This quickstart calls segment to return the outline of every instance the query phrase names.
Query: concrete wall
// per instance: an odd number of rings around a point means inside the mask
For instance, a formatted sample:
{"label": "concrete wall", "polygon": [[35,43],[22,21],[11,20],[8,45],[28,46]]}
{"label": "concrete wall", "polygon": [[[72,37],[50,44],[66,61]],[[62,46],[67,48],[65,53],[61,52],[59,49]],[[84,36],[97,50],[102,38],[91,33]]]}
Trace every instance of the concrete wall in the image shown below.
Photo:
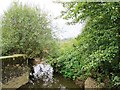
{"label": "concrete wall", "polygon": [[2,70],[1,68],[2,72],[1,70],[2,74],[2,79],[1,84],[2,82],[2,88],[18,88],[24,84],[28,82],[29,78],[28,79],[29,74],[28,61],[26,56],[21,54],[17,54],[17,55],[8,56],[2,57],[0,57],[0,61],[2,61]]}

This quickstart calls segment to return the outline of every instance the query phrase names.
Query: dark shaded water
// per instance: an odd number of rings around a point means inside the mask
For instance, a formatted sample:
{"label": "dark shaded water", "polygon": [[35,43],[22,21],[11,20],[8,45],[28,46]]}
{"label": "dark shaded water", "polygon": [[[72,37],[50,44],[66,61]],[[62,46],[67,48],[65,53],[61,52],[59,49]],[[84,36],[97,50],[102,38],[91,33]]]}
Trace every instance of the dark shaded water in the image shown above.
{"label": "dark shaded water", "polygon": [[42,88],[59,88],[60,90],[64,89],[62,90],[72,90],[74,88],[75,89],[79,89],[79,85],[78,87],[74,82],[74,81],[71,80],[63,77],[62,75],[57,73],[58,74],[54,74],[53,81],[53,83],[48,83],[47,85],[42,81],[40,80],[35,82],[35,84],[33,85],[29,83],[28,83],[25,85],[24,85],[17,90],[28,88],[30,89],[37,88],[35,89]]}

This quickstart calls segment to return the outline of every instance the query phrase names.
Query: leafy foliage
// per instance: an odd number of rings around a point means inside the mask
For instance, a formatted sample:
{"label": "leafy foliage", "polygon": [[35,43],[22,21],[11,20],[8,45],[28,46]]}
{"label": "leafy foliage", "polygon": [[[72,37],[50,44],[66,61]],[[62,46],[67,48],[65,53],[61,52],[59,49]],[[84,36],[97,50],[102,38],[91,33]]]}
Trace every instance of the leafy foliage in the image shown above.
{"label": "leafy foliage", "polygon": [[[85,3],[79,2],[71,2],[67,3],[63,3],[63,5],[66,9],[67,10],[62,12],[64,18],[66,19],[70,19],[74,20],[69,24],[76,23],[86,20],[86,25],[81,35],[80,35],[75,39],[79,42],[78,43],[77,47],[75,47],[62,55],[56,59],[53,60],[52,64],[59,69],[61,73],[63,73],[66,77],[75,78],[79,78],[84,79],[90,76],[101,82],[102,82],[107,83],[106,85],[106,87],[110,87],[119,86],[120,84],[120,79],[119,81],[120,75],[119,73],[120,69],[120,55],[119,57],[120,51],[120,29],[119,31],[120,25],[120,15],[119,10],[120,2],[111,2],[113,3],[106,2],[108,3],[102,2],[89,2]],[[108,82],[109,81],[108,83],[106,81],[106,77]]]}
{"label": "leafy foliage", "polygon": [[23,5],[17,2],[14,2],[10,8],[4,13],[2,20],[2,40],[3,46],[2,55],[6,55],[18,53],[22,53],[26,54],[30,57],[41,57],[45,55],[45,52],[43,51],[47,50],[48,53],[55,52],[55,50],[54,46],[56,45],[54,40],[52,36],[50,25],[50,21],[47,18],[47,14],[43,12],[39,9],[35,7],[31,7],[26,5],[23,6]]}
{"label": "leafy foliage", "polygon": [[[87,25],[82,34],[83,35],[81,35],[77,38],[79,42],[79,47],[80,61],[84,62],[84,66],[83,67],[85,71],[87,71],[91,72],[92,76],[92,77],[97,78],[98,78],[99,75],[96,74],[100,74],[104,76],[105,75],[110,75],[109,79],[110,78],[111,78],[110,72],[111,74],[116,73],[118,75],[119,72],[118,72],[120,69],[116,67],[120,66],[119,65],[119,54],[118,56],[119,50],[119,46],[118,41],[119,35],[116,29],[117,28],[112,28],[107,30],[101,29],[103,30],[99,30],[93,27],[94,23],[92,20],[89,22],[93,22],[88,24],[90,25]],[[103,82],[104,79],[105,78],[101,78]]]}
{"label": "leafy foliage", "polygon": [[[119,10],[120,2],[86,2],[88,3],[84,2],[66,2],[68,3],[63,3],[63,5],[66,9],[67,10],[62,12],[64,18],[67,19],[71,19],[73,20],[72,23],[76,23],[82,20],[87,20],[85,19],[89,17],[93,19],[97,18],[96,19],[97,22],[98,21],[100,20],[97,20],[99,18],[97,17],[102,18],[103,18],[103,21],[100,22],[104,22],[104,24],[105,26],[111,23],[113,23],[114,27],[117,26],[119,26],[120,25],[119,22],[120,17]],[[109,23],[106,21],[109,20]]]}
{"label": "leafy foliage", "polygon": [[[78,52],[75,47],[77,44],[75,39],[71,40],[69,40],[60,42],[60,48],[59,52],[60,52],[59,56],[56,58],[50,58],[48,59],[48,63],[50,63],[55,69],[57,71],[61,73],[66,77],[73,78],[75,79],[79,74],[77,74],[76,72],[79,70],[80,66],[79,65],[79,61],[78,60],[79,56]],[[76,75],[74,74],[76,73]]]}

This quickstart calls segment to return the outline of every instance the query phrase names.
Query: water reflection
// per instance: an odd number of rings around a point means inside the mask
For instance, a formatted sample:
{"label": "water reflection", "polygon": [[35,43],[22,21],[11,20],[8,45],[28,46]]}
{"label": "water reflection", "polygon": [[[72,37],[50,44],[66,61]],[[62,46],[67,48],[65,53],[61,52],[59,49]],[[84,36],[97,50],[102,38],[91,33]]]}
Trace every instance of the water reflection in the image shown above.
{"label": "water reflection", "polygon": [[29,77],[30,81],[28,82],[31,82],[33,85],[35,80],[36,81],[37,80],[38,82],[38,78],[39,79],[45,82],[45,86],[46,84],[47,86],[48,82],[53,82],[53,69],[49,64],[45,63],[41,63],[39,64],[33,65],[31,69],[31,71]]}
{"label": "water reflection", "polygon": [[[53,88],[57,88],[61,90],[67,90],[80,89],[79,86],[78,86],[70,79],[63,77],[61,74],[53,72],[53,68],[48,64],[44,62],[39,61],[39,59],[37,62],[37,63],[34,64],[32,63],[36,61],[33,59],[30,59],[29,61],[28,59],[29,67],[33,66],[31,67],[34,69],[31,69],[30,76],[32,76],[33,79],[30,79],[34,82],[32,83],[28,82],[28,83],[19,88],[18,90],[22,89],[23,90],[27,88],[28,89],[34,89],[32,88],[37,89],[41,88],[43,89],[47,89],[49,90],[51,87],[51,89]],[[38,65],[38,61],[40,62],[39,63]]]}
{"label": "water reflection", "polygon": [[64,90],[68,90],[79,89],[79,85],[78,87],[71,79],[65,78],[60,74],[59,73],[55,73],[53,77],[53,82],[52,83],[50,82],[46,85],[45,85],[44,81],[40,80],[36,81],[34,85],[30,83],[28,83],[25,85],[19,88],[18,90],[28,88],[30,89],[35,88],[33,89],[38,88],[43,88],[41,89],[46,88],[58,88],[62,90],[63,89]]}

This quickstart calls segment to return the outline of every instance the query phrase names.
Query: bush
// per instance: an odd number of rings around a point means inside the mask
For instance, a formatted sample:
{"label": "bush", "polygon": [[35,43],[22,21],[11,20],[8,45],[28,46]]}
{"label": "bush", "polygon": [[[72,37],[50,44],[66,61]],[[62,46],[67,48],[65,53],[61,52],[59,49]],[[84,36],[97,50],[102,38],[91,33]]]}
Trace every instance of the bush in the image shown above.
{"label": "bush", "polygon": [[47,15],[47,14],[43,12],[39,9],[36,7],[32,7],[25,5],[24,6],[21,4],[17,2],[14,2],[10,8],[5,12],[3,16],[1,25],[3,26],[1,27],[2,33],[2,44],[3,42],[2,51],[2,55],[8,55],[17,53],[26,54],[30,57],[41,57],[45,55],[44,51],[47,50],[47,52],[54,52],[55,50],[55,41],[52,36],[50,25],[50,20],[48,20]]}
{"label": "bush", "polygon": [[96,79],[97,81],[106,83],[106,87],[110,87],[119,86],[120,80],[119,81],[120,75],[119,73],[120,69],[120,55],[119,57],[120,51],[120,39],[120,32],[119,27],[120,29],[119,20],[119,15],[120,17],[119,9],[118,9],[120,4],[119,2],[115,3],[104,3],[100,2],[96,3],[91,2],[87,3],[71,2],[73,3],[63,3],[63,4],[67,9],[63,13],[64,18],[69,19],[69,18],[73,20],[71,23],[77,23],[81,21],[82,20],[86,20],[87,18],[87,22],[85,27],[82,33],[76,38],[78,43],[77,47],[76,47],[70,51],[70,50],[62,55],[56,59],[53,60],[52,64],[59,69],[60,72],[63,73],[64,76],[75,79],[76,78],[86,79],[89,75],[90,76]]}

